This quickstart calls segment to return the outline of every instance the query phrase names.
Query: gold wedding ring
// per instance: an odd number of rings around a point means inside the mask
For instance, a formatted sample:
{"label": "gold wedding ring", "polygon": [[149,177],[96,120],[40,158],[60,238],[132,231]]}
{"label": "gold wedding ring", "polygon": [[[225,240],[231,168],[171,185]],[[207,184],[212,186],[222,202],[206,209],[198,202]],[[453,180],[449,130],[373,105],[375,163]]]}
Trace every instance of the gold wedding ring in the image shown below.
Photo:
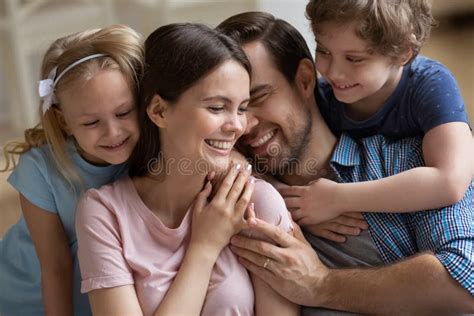
{"label": "gold wedding ring", "polygon": [[266,269],[270,261],[270,258],[267,257],[263,265],[263,269],[264,267]]}

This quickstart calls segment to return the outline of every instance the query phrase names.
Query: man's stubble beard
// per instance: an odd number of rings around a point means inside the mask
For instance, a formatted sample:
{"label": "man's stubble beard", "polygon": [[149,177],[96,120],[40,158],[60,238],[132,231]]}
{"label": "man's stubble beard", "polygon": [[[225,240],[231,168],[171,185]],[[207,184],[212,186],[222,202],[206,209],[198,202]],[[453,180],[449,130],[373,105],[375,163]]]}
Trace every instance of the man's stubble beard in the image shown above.
{"label": "man's stubble beard", "polygon": [[[269,174],[277,178],[281,177],[288,174],[294,174],[301,171],[302,158],[305,157],[305,151],[310,141],[313,120],[310,111],[305,104],[301,104],[303,109],[300,120],[296,121],[290,117],[287,117],[288,126],[287,131],[298,131],[288,135],[282,135],[282,143],[267,149],[268,150],[267,155],[260,157],[250,154],[250,150],[246,152],[246,157],[250,157],[251,163],[253,164],[255,172],[261,174]],[[277,153],[273,153],[271,152],[276,149]]]}

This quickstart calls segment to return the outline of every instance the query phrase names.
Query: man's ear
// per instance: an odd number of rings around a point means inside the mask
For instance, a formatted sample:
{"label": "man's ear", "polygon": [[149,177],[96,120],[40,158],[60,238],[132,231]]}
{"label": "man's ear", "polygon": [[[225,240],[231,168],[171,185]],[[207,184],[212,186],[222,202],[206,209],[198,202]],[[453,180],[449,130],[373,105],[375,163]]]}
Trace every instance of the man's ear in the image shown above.
{"label": "man's ear", "polygon": [[300,60],[297,71],[295,77],[295,83],[297,87],[300,92],[305,98],[309,98],[314,94],[314,90],[316,82],[316,71],[314,65],[311,60],[305,58]]}
{"label": "man's ear", "polygon": [[167,126],[166,113],[169,107],[168,102],[161,98],[161,96],[157,94],[155,94],[149,104],[147,108],[147,112],[148,116],[151,120],[153,122],[159,127],[162,128],[166,128]]}

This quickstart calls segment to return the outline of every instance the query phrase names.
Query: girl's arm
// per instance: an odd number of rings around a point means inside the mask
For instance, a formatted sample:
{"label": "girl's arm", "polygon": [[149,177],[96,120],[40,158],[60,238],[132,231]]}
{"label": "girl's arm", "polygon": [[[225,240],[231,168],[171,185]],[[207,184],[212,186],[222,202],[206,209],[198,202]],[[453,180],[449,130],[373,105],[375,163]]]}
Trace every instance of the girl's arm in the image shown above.
{"label": "girl's arm", "polygon": [[44,210],[30,203],[24,196],[20,194],[20,200],[22,211],[33,241],[39,260],[41,268],[42,291],[45,315],[73,315],[73,264],[69,249],[68,240],[62,224],[58,216],[50,212]]}

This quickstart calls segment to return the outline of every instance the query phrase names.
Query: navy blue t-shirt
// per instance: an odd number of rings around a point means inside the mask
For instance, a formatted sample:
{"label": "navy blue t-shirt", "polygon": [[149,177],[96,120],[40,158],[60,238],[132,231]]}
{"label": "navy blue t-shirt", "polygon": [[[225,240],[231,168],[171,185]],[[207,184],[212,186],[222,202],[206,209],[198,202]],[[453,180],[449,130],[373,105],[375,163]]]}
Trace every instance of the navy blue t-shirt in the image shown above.
{"label": "navy blue t-shirt", "polygon": [[418,55],[412,62],[404,66],[402,77],[395,90],[379,111],[371,117],[362,121],[356,121],[348,117],[345,113],[345,104],[337,100],[330,85],[323,79],[319,80],[316,95],[318,105],[324,118],[333,132],[338,136],[343,132],[355,137],[366,137],[378,134],[395,139],[417,136],[422,136],[431,129],[442,124],[452,122],[469,122],[460,90],[454,77],[447,68],[438,62]]}

